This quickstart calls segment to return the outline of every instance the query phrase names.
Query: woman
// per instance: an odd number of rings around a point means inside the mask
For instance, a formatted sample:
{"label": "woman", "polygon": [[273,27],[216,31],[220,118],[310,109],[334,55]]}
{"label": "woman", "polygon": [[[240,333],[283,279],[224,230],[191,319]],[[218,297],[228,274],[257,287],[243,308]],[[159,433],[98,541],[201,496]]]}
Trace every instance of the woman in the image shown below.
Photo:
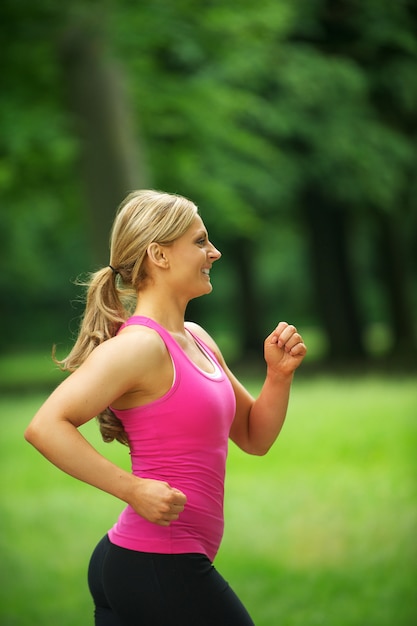
{"label": "woman", "polygon": [[[228,437],[249,454],[264,455],[278,436],[285,418],[292,376],[307,350],[296,328],[282,321],[265,341],[264,352],[267,365],[266,381],[256,401],[242,386],[227,367],[215,342],[200,326],[183,320],[189,300],[211,292],[210,270],[221,254],[208,239],[207,231],[195,205],[181,196],[146,190],[131,193],[120,206],[112,229],[110,265],[93,274],[89,285],[86,307],[78,338],[70,354],[60,364],[72,374],[49,396],[24,433],[27,440],[61,470],[128,503],[115,525],[96,547],[89,566],[89,585],[94,600],[96,626],[245,626],[254,625],[245,608],[212,564],[223,534],[223,489]],[[99,454],[81,435],[77,428],[98,415],[104,440],[118,440],[129,445],[132,461],[132,473],[124,471]],[[130,291],[134,296],[134,313],[130,315],[125,304]]]}

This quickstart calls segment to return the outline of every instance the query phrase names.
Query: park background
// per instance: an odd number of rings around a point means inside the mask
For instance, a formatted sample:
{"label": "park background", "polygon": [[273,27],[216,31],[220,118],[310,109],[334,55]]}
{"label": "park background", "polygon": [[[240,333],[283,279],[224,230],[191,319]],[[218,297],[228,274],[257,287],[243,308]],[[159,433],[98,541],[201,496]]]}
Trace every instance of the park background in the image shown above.
{"label": "park background", "polygon": [[[0,101],[0,311],[3,331],[0,337],[0,382],[3,431],[0,462],[5,480],[2,501],[2,591],[0,621],[3,626],[84,624],[89,606],[83,580],[86,555],[121,507],[56,473],[23,442],[23,429],[47,392],[62,378],[50,359],[52,343],[63,357],[76,332],[83,307],[78,279],[109,262],[108,233],[117,206],[130,189],[150,187],[186,195],[197,203],[212,240],[224,255],[212,271],[213,293],[190,304],[188,315],[212,332],[228,360],[256,394],[262,380],[262,340],[281,318],[296,324],[309,344],[309,354],[296,378],[288,422],[274,451],[265,459],[245,459],[232,447],[227,512],[229,527],[218,561],[247,600],[259,626],[341,625],[410,626],[417,623],[416,600],[412,582],[417,573],[416,561],[417,273],[417,5],[407,0],[206,0],[97,0],[60,3],[50,0],[3,0],[0,10],[2,62]],[[106,446],[103,451],[123,463],[120,450]],[[255,511],[244,508],[250,488]],[[100,446],[94,427],[86,433]]]}

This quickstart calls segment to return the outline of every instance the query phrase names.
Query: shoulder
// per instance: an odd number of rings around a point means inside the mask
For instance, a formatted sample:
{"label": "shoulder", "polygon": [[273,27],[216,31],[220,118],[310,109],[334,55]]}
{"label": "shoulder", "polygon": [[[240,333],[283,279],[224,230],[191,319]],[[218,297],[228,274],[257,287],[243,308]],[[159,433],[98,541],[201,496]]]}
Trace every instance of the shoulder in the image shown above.
{"label": "shoulder", "polygon": [[149,394],[150,390],[155,393],[159,394],[159,388],[154,388],[170,377],[172,366],[170,358],[163,341],[156,331],[140,326],[129,326],[114,337],[107,340],[95,348],[83,364],[70,377],[74,382],[73,386],[74,394],[78,394],[81,386],[88,394],[102,398],[103,406],[112,405],[125,394],[129,394],[131,401],[132,394]]}
{"label": "shoulder", "polygon": [[204,342],[212,351],[216,356],[220,362],[224,363],[224,359],[218,346],[214,340],[208,332],[204,330],[201,326],[193,322],[186,321],[185,324],[185,328],[187,329],[196,336]]}
{"label": "shoulder", "polygon": [[116,336],[104,342],[95,348],[87,360],[93,363],[97,363],[101,362],[107,369],[117,371],[120,373],[135,372],[136,377],[142,370],[146,371],[158,367],[166,356],[166,350],[164,342],[157,332],[149,328],[142,326],[136,325],[126,327]]}
{"label": "shoulder", "polygon": [[201,326],[194,322],[186,321],[185,324],[185,328],[191,332],[206,343],[211,347],[216,346],[215,342],[208,332],[204,330]]}

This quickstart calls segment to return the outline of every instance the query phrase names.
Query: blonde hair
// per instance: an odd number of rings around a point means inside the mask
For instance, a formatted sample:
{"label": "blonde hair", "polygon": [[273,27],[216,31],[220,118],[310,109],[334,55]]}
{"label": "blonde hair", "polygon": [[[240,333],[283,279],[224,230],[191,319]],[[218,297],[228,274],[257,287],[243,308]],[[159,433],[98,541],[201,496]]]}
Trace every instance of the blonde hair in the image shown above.
{"label": "blonde hair", "polygon": [[[151,190],[137,190],[129,194],[118,208],[111,232],[110,241],[110,265],[90,274],[88,282],[81,283],[87,289],[85,310],[76,342],[68,355],[62,360],[57,362],[63,370],[73,371],[83,363],[95,347],[117,334],[118,329],[129,316],[134,308],[137,295],[147,280],[146,265],[147,248],[153,242],[166,245],[172,243],[187,231],[198,211],[195,204],[183,196]],[[120,422],[108,408],[99,418],[103,424],[102,433],[104,441],[121,440],[112,430],[110,423],[112,416],[121,426]],[[103,432],[106,423],[108,427],[108,434]]]}

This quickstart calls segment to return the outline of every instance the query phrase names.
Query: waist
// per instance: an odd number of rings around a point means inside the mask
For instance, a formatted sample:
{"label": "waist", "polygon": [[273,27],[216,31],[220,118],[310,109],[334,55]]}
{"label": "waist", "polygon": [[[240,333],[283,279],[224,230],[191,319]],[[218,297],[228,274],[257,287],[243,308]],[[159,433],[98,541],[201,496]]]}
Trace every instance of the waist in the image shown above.
{"label": "waist", "polygon": [[166,527],[149,522],[140,516],[129,506],[121,514],[117,522],[109,532],[110,539],[115,545],[137,551],[173,554],[192,552],[205,554],[212,561],[217,553],[223,534],[224,525],[223,512],[226,449],[216,451],[211,450],[209,455],[198,453],[182,454],[156,455],[142,455],[132,454],[133,473],[141,478],[162,481],[184,493],[187,498],[185,507],[179,518]]}
{"label": "waist", "polygon": [[141,517],[129,506],[123,510],[117,522],[109,532],[110,539],[114,544],[124,548],[136,551],[170,554],[195,553],[205,554],[212,562],[217,554],[223,534],[224,527],[223,506],[223,500],[215,502],[212,498],[204,502],[192,495],[188,490],[186,506],[180,516],[168,526],[161,526],[150,522]]}

